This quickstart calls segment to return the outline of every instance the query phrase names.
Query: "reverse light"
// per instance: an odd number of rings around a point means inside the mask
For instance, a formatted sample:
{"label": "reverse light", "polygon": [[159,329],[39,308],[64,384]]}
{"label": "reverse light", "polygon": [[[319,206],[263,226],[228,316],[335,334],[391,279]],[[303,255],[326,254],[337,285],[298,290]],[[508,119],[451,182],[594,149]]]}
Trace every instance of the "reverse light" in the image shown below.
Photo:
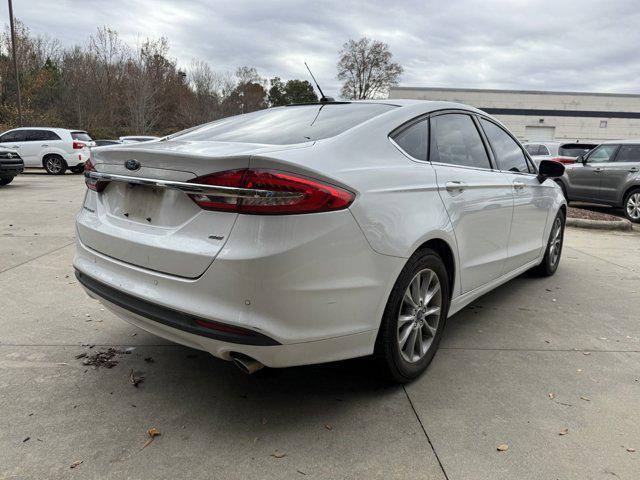
{"label": "reverse light", "polygon": [[92,162],[91,154],[89,158],[84,165],[85,178],[85,182],[88,188],[99,193],[105,189],[109,182],[107,181],[103,181],[89,177],[86,172],[95,172],[96,170]]}
{"label": "reverse light", "polygon": [[[220,172],[196,178],[189,183],[239,188],[260,191],[266,191],[266,195],[252,197],[231,195],[227,196],[218,196],[214,194],[189,194],[193,201],[205,210],[227,211],[245,214],[272,215],[314,213],[333,211],[347,208],[353,201],[355,197],[353,193],[341,188],[316,180],[281,171],[261,169],[241,169]],[[287,196],[278,196],[278,193],[287,193]]]}

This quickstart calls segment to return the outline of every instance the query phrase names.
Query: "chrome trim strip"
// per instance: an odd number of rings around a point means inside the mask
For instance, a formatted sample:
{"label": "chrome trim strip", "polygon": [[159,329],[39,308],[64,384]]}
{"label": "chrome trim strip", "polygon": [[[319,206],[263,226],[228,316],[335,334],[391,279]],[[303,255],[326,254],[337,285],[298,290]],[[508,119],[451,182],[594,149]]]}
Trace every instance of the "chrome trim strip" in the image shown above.
{"label": "chrome trim strip", "polygon": [[85,177],[99,181],[120,182],[136,185],[143,185],[158,188],[163,188],[179,190],[188,194],[196,194],[211,195],[220,197],[251,198],[289,199],[302,197],[303,194],[298,192],[288,192],[220,186],[156,179],[129,176],[91,171],[85,173]]}

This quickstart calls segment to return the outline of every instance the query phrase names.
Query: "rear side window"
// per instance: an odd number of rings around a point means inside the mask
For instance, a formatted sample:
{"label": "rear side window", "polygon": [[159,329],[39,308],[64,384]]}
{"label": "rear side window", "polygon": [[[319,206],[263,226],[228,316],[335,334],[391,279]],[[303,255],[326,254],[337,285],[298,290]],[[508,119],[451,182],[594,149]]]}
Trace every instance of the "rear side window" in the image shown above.
{"label": "rear side window", "polygon": [[78,131],[74,131],[76,132],[71,132],[71,136],[73,140],[89,142],[93,140],[92,139],[86,132]]}
{"label": "rear side window", "polygon": [[622,145],[615,158],[616,162],[640,162],[640,145]]}
{"label": "rear side window", "polygon": [[20,142],[25,141],[26,136],[24,130],[14,130],[16,131],[11,131],[4,134],[0,137],[0,142]]}
{"label": "rear side window", "polygon": [[171,137],[191,141],[216,141],[267,144],[282,145],[300,143],[328,138],[339,134],[374,117],[396,108],[394,105],[370,103],[353,103],[347,104],[329,103],[320,105],[307,105],[272,108],[251,113],[222,119]]}
{"label": "rear side window", "polygon": [[593,149],[595,145],[590,145],[568,144],[564,144],[559,147],[558,154],[560,156],[574,157],[583,156],[588,153],[592,149]]}
{"label": "rear side window", "polygon": [[481,123],[494,152],[499,169],[506,171],[524,173],[530,173],[529,166],[523,151],[513,138],[499,126],[481,117]]}
{"label": "rear side window", "polygon": [[471,117],[464,114],[446,114],[431,118],[431,128],[432,150],[435,154],[431,160],[443,163],[464,166],[490,169],[491,165],[479,133]]}
{"label": "rear side window", "polygon": [[530,145],[524,145],[524,147],[530,155],[539,155],[542,153],[539,153],[541,149],[540,150],[541,145],[534,145],[528,144]]}
{"label": "rear side window", "polygon": [[401,131],[393,137],[393,140],[409,155],[416,159],[426,161],[428,152],[428,120],[425,119]]}

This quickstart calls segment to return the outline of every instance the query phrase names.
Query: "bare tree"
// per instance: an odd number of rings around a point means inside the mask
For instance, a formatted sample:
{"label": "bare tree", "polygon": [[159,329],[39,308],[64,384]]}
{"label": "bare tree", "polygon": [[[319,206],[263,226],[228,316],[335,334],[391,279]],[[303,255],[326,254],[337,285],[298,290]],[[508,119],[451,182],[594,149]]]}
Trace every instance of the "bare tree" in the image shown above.
{"label": "bare tree", "polygon": [[338,70],[337,78],[343,82],[341,94],[346,99],[364,99],[381,97],[387,94],[390,87],[398,84],[403,68],[400,64],[392,62],[392,55],[387,44],[364,37],[357,41],[350,40],[343,45],[337,66]]}

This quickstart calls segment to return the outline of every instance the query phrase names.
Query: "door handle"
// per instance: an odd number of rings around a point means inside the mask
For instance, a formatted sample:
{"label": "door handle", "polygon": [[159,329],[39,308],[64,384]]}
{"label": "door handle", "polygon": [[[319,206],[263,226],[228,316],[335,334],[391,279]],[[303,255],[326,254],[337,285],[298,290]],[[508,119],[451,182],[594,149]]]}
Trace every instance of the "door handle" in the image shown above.
{"label": "door handle", "polygon": [[448,181],[450,182],[446,182],[445,187],[447,191],[451,193],[456,192],[462,192],[467,187],[466,183],[459,181]]}
{"label": "door handle", "polygon": [[640,171],[637,167],[633,167],[628,170],[629,173],[636,173]]}
{"label": "door handle", "polygon": [[47,147],[50,145],[46,144],[42,144],[41,147]]}
{"label": "door handle", "polygon": [[526,184],[522,182],[516,181],[514,181],[513,184],[514,189],[518,190],[522,190],[525,188]]}

